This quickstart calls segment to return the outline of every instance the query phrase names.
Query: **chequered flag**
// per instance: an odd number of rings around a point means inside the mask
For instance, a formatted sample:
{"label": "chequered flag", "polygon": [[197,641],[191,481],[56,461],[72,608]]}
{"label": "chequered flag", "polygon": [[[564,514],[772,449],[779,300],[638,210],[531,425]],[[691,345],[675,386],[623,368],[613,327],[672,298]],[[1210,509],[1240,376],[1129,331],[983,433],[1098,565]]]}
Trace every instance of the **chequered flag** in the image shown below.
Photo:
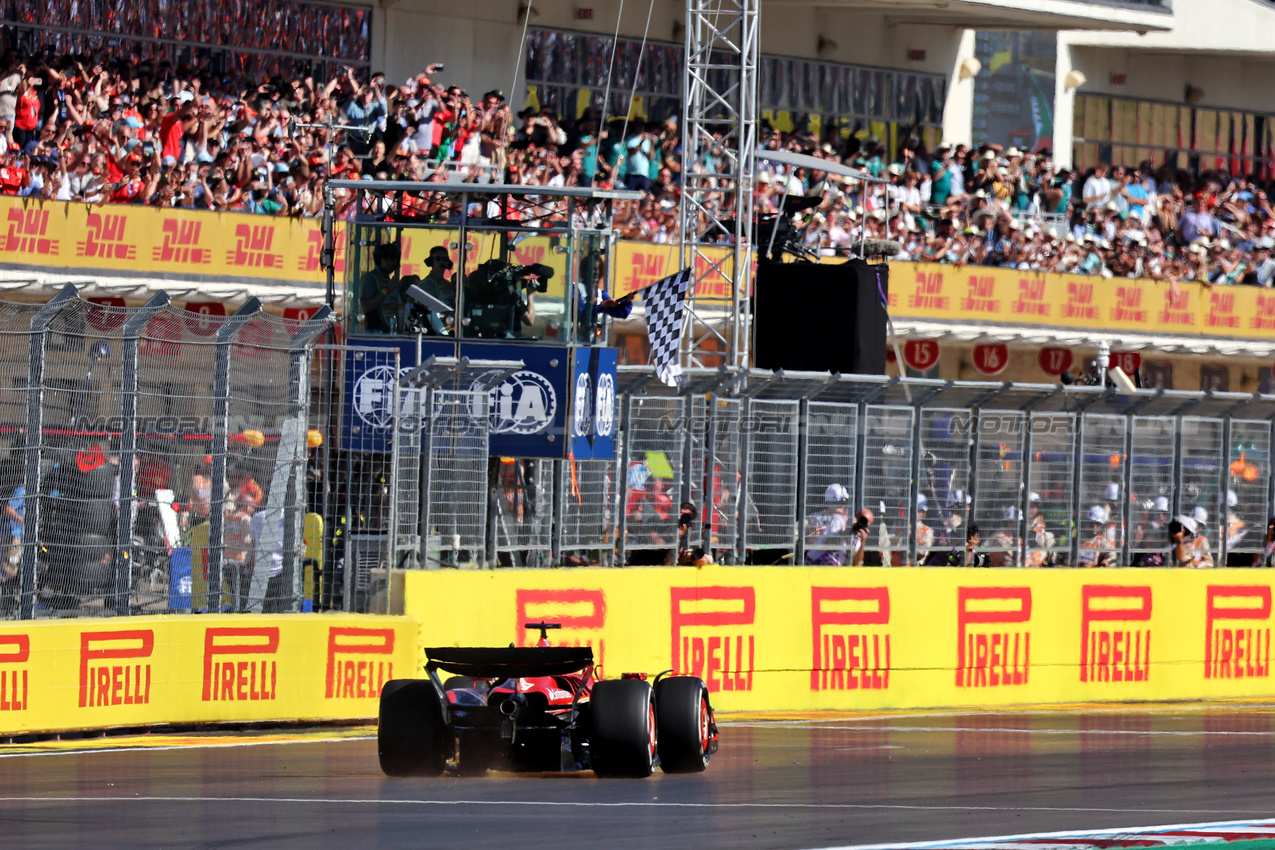
{"label": "chequered flag", "polygon": [[651,345],[651,358],[661,382],[669,386],[677,386],[682,377],[679,353],[684,299],[692,278],[692,271],[689,267],[649,285],[643,292],[649,340]]}

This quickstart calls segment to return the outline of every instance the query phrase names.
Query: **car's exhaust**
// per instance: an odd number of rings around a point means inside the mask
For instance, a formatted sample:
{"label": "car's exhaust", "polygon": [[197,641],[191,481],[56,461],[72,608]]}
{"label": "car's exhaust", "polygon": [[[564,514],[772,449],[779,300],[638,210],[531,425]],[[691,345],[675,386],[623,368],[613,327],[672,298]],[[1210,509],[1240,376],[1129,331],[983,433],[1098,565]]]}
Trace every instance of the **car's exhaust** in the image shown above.
{"label": "car's exhaust", "polygon": [[513,716],[519,707],[517,702],[511,698],[500,702],[499,709],[502,714],[506,716]]}

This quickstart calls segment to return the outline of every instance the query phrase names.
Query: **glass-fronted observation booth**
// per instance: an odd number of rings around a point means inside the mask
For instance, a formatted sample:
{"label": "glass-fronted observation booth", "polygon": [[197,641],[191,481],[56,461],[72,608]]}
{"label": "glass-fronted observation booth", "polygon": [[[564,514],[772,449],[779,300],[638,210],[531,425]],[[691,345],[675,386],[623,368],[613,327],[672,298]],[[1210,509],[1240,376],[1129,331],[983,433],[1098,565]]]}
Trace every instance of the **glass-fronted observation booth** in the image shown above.
{"label": "glass-fronted observation booth", "polygon": [[608,345],[610,333],[607,316],[597,309],[599,302],[610,294],[610,249],[613,201],[639,199],[639,193],[574,187],[543,187],[445,182],[335,181],[332,189],[353,193],[354,215],[347,221],[342,314],[346,335],[419,335],[457,344],[474,340],[543,343],[572,347]]}
{"label": "glass-fronted observation booth", "polygon": [[[568,187],[537,187],[443,182],[331,181],[332,188],[355,206],[346,223],[343,293],[339,306],[348,346],[344,369],[343,449],[380,454],[403,442],[391,439],[392,421],[414,422],[392,410],[396,384],[417,366],[433,368],[444,358],[481,374],[450,378],[447,388],[487,399],[485,426],[474,401],[468,418],[437,418],[451,427],[482,427],[491,458],[605,459],[613,457],[618,352],[610,346],[612,315],[623,315],[628,306],[602,303],[612,292],[609,257],[613,202],[639,200],[639,193]],[[387,357],[398,363],[400,377],[396,379]]]}

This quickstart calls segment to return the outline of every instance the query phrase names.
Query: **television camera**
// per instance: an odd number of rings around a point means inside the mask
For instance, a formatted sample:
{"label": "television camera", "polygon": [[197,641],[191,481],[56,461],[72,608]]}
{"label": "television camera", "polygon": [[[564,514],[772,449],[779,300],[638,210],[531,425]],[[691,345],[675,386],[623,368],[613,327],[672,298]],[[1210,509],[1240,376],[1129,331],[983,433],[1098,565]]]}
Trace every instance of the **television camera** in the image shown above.
{"label": "television camera", "polygon": [[464,324],[468,327],[468,335],[489,338],[511,338],[519,335],[522,319],[530,310],[530,293],[545,293],[555,270],[543,264],[514,265],[494,259],[481,264],[465,280]]}

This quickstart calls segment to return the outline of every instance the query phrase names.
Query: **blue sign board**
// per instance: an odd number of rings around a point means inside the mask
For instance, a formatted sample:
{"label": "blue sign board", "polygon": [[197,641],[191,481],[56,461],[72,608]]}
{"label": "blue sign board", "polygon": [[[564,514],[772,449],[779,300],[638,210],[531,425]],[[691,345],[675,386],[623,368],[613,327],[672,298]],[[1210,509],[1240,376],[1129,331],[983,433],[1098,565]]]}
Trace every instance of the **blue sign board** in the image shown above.
{"label": "blue sign board", "polygon": [[[509,342],[464,342],[461,347],[462,355],[472,360],[504,360],[523,361],[524,367],[490,390],[489,401],[489,451],[492,456],[528,458],[563,458],[566,452],[565,424],[568,406],[567,381],[570,350],[565,347]],[[475,376],[474,382],[483,381],[483,376]]]}
{"label": "blue sign board", "polygon": [[615,348],[576,348],[574,352],[572,391],[571,450],[573,457],[578,460],[614,458],[616,416],[616,380],[618,353]]}
{"label": "blue sign board", "polygon": [[[394,374],[394,350],[399,351],[398,366],[400,375],[417,365],[417,337],[368,336],[348,339],[347,343],[353,350],[346,350],[344,369],[345,391],[342,415],[342,447],[347,450],[361,452],[390,452],[390,435],[394,417],[392,413],[393,385],[399,376]],[[449,342],[426,339],[421,342],[421,353],[424,358],[432,356],[453,357],[455,347]]]}
{"label": "blue sign board", "polygon": [[[489,391],[489,451],[492,456],[531,458],[564,458],[570,450],[578,460],[612,458],[614,452],[616,351],[509,342],[462,342],[461,355],[472,360],[521,360],[525,366]],[[400,374],[417,365],[417,338],[380,336],[350,338],[349,346],[385,351],[347,351],[345,367],[345,405],[342,421],[342,446],[350,451],[389,452],[394,374],[392,351],[398,349]],[[421,357],[455,355],[452,342],[427,338],[421,342]],[[482,382],[485,376],[477,374],[468,379],[473,383]]]}

